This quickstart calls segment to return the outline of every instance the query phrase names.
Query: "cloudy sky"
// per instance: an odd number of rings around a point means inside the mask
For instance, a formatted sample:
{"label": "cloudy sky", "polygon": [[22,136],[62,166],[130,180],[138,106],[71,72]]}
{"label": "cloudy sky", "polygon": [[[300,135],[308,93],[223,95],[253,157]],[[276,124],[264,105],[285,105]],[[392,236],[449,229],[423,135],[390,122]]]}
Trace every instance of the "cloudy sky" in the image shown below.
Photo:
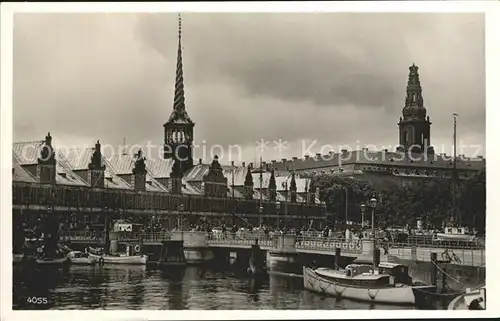
{"label": "cloudy sky", "polygon": [[[255,150],[257,140],[270,141],[262,159],[267,160],[303,155],[306,150],[316,154],[326,144],[337,150],[344,144],[354,148],[370,144],[390,149],[398,143],[398,122],[404,102],[409,67],[413,62],[419,66],[425,105],[432,121],[431,140],[437,151],[451,152],[453,113],[458,113],[458,139],[465,145],[485,145],[484,19],[482,14],[427,14],[334,13],[312,14],[211,14],[183,13],[184,72],[187,111],[195,122],[195,142],[206,147],[206,155],[200,147],[195,152],[195,157],[210,157],[210,147],[216,144],[224,148],[223,156],[226,162],[229,145],[241,145],[243,160],[252,161],[261,153]],[[177,14],[86,14],[16,14],[14,24],[14,141],[39,140],[50,130],[58,145],[90,146],[98,139],[104,144],[119,146],[126,136],[127,145],[144,144],[162,145],[164,124],[172,110],[177,46]],[[285,150],[276,150],[274,142],[280,139],[287,142]],[[470,146],[464,153],[473,155],[475,148]]]}

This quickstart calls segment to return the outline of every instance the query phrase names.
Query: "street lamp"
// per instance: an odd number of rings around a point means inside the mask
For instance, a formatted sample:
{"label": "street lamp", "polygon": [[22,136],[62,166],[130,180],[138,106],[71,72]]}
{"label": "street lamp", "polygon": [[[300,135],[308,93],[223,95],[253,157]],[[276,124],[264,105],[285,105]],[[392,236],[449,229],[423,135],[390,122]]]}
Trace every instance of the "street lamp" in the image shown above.
{"label": "street lamp", "polygon": [[362,216],[361,220],[362,220],[361,224],[361,228],[364,229],[365,222],[365,218],[364,216],[366,208],[366,205],[365,204],[361,204],[361,212]]}
{"label": "street lamp", "polygon": [[372,228],[373,246],[373,268],[375,271],[376,265],[375,267],[376,262],[375,258],[376,248],[375,226],[375,218],[374,220],[375,214],[375,208],[377,204],[377,201],[374,197],[370,199],[370,205],[372,209]]}
{"label": "street lamp", "polygon": [[259,229],[261,228],[262,224],[262,219],[261,219],[263,211],[263,207],[261,204],[259,207]]}

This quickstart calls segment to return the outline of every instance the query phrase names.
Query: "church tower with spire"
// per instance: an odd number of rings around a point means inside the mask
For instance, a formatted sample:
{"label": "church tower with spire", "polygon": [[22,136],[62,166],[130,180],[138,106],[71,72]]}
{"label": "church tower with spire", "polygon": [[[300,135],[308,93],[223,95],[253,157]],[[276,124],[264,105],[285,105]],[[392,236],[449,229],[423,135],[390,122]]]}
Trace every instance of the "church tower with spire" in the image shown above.
{"label": "church tower with spire", "polygon": [[418,66],[413,64],[409,68],[410,71],[407,86],[405,105],[402,111],[402,115],[398,124],[399,128],[399,145],[398,150],[407,153],[426,153],[430,155],[434,153],[433,149],[430,144],[430,128],[431,124],[429,116],[427,116],[424,105],[418,71]]}
{"label": "church tower with spire", "polygon": [[185,104],[184,83],[183,74],[182,51],[181,39],[182,31],[182,23],[180,13],[178,19],[178,47],[175,86],[173,110],[167,122],[163,125],[164,129],[164,159],[174,159],[176,163],[175,169],[180,172],[176,175],[181,175],[193,166],[193,139],[194,123],[189,116],[186,110]]}

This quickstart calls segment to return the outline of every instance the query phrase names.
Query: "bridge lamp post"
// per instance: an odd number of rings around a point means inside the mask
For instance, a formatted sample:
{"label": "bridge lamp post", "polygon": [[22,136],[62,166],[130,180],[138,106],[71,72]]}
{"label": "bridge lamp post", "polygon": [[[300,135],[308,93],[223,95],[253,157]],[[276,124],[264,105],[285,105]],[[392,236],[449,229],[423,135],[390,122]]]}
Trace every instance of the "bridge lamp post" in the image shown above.
{"label": "bridge lamp post", "polygon": [[260,230],[262,223],[261,219],[263,211],[263,207],[264,206],[260,205],[258,210],[259,212],[259,230]]}
{"label": "bridge lamp post", "polygon": [[[375,256],[376,244],[375,229],[375,208],[377,204],[377,199],[375,199],[374,197],[370,199],[370,205],[372,209],[372,228],[373,246],[373,256]],[[376,268],[375,264],[375,257],[373,259],[373,266],[374,270]]]}
{"label": "bridge lamp post", "polygon": [[366,206],[365,204],[361,204],[361,212],[362,216],[361,220],[362,220],[361,224],[361,228],[364,229],[365,221],[365,214]]}

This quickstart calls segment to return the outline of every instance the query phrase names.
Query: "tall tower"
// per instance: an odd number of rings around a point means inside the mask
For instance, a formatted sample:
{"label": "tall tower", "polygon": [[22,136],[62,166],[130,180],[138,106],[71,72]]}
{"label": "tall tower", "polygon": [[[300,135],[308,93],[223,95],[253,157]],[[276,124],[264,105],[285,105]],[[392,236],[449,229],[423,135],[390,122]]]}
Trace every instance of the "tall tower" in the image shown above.
{"label": "tall tower", "polygon": [[418,67],[414,64],[408,68],[410,71],[407,86],[407,91],[405,103],[399,123],[399,142],[400,146],[397,150],[412,153],[422,153],[433,154],[433,149],[430,145],[430,126],[431,124],[429,116],[426,115],[426,109],[424,105],[418,71]]}
{"label": "tall tower", "polygon": [[178,19],[178,49],[174,97],[173,110],[167,122],[163,125],[164,129],[164,159],[176,159],[179,163],[179,170],[183,173],[193,166],[193,158],[192,151],[194,123],[189,116],[186,110],[185,103],[183,76],[182,51],[181,38],[182,27],[180,13]]}

